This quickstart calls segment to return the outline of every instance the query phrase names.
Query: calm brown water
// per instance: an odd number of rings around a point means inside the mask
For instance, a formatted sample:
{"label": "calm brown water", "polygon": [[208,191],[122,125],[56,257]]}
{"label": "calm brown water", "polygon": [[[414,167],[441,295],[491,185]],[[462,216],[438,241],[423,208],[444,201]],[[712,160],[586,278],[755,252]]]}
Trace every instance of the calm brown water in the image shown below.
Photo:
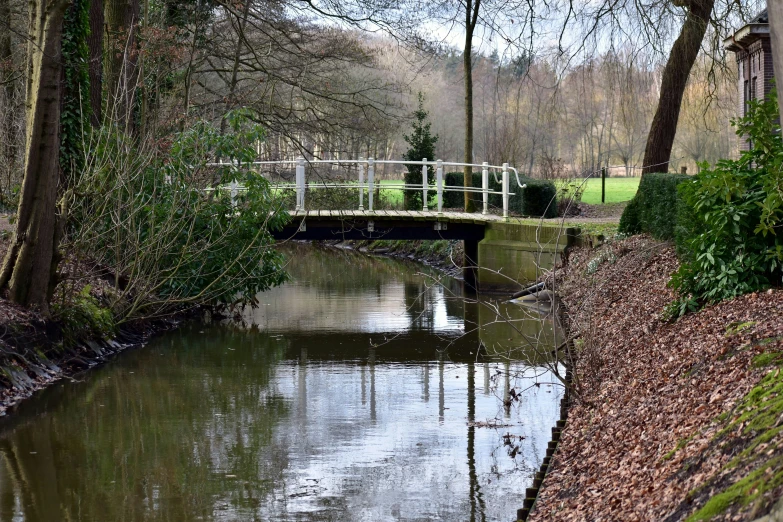
{"label": "calm brown water", "polygon": [[[58,384],[23,406],[0,430],[0,521],[179,521],[204,520],[323,521],[511,521],[542,458],[557,416],[560,393],[544,370],[503,359],[477,356],[480,338],[489,346],[496,337],[511,346],[522,338],[506,325],[493,325],[478,334],[469,322],[486,317],[486,311],[449,296],[449,291],[459,293],[459,282],[446,281],[447,288],[430,284],[417,265],[295,246],[290,252],[293,282],[260,295],[260,308],[245,315],[243,324],[193,324],[159,338],[146,347],[129,352],[77,381]],[[510,387],[522,392],[522,399],[506,409],[502,402]],[[534,336],[540,328],[533,322],[520,321]],[[516,452],[503,441],[513,439]]]}

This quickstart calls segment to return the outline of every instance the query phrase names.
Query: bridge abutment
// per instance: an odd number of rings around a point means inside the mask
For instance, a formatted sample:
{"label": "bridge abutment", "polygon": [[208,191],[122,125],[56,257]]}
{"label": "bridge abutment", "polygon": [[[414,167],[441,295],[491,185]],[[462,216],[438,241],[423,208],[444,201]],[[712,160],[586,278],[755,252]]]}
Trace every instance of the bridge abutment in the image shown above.
{"label": "bridge abutment", "polygon": [[476,277],[479,292],[505,292],[519,290],[521,285],[534,281],[545,271],[551,270],[562,257],[566,249],[576,243],[578,229],[554,226],[542,226],[509,222],[493,222],[486,225],[484,239],[478,243],[478,263],[480,268]]}

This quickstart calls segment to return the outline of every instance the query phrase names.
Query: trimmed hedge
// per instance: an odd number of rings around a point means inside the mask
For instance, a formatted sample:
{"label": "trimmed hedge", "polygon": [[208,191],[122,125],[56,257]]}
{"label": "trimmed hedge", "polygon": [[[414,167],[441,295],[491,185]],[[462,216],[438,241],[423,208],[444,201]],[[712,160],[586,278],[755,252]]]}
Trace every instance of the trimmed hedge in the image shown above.
{"label": "trimmed hedge", "polygon": [[641,233],[648,233],[659,240],[669,240],[675,238],[680,204],[677,187],[681,182],[694,179],[688,175],[663,173],[651,173],[642,176],[636,196],[627,205],[620,219],[619,232],[631,235]]}
{"label": "trimmed hedge", "polygon": [[[551,181],[520,177],[520,181],[528,186],[524,189],[520,189],[516,184],[515,179],[511,177],[510,190],[514,195],[509,197],[509,211],[522,215],[549,218],[557,217],[557,206],[555,201],[556,189]],[[457,191],[444,191],[444,208],[461,208],[464,204],[463,192]],[[463,187],[464,172],[450,172],[444,175],[445,187]],[[498,208],[502,208],[502,194],[489,194],[489,205]],[[488,187],[490,191],[500,192],[502,188],[501,183],[495,181],[494,176],[490,173]],[[472,187],[481,188],[482,184],[482,176],[480,172],[473,172]],[[479,209],[483,206],[482,193],[470,193],[471,198]]]}

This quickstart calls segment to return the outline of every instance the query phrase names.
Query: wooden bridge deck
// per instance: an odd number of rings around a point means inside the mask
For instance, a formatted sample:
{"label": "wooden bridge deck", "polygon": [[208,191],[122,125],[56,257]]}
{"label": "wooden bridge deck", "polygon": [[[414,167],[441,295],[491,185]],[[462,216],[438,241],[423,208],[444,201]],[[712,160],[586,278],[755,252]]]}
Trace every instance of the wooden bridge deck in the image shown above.
{"label": "wooden bridge deck", "polygon": [[432,221],[456,223],[485,224],[492,222],[504,222],[504,217],[492,214],[470,213],[450,211],[440,213],[431,211],[376,210],[372,211],[364,210],[308,210],[306,211],[290,211],[291,218],[301,218],[317,220],[340,220],[345,219],[349,220],[408,221]]}

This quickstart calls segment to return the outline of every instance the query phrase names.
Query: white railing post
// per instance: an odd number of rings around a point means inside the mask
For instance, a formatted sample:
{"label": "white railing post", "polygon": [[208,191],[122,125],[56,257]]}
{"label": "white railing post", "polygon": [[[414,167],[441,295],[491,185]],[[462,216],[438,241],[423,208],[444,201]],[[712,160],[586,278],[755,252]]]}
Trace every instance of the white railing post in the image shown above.
{"label": "white railing post", "polygon": [[508,163],[503,163],[502,170],[502,187],[503,209],[503,219],[508,219],[509,193]]}
{"label": "white railing post", "polygon": [[437,160],[436,175],[437,202],[437,210],[440,215],[442,213],[443,197],[443,169],[442,160]]}
{"label": "white railing post", "polygon": [[362,157],[360,157],[359,160],[359,210],[364,210],[363,200],[364,192],[364,186],[363,188],[364,180],[364,165],[363,161],[364,161]]}
{"label": "white railing post", "polygon": [[423,158],[422,175],[423,193],[422,191],[423,201],[423,211],[427,212],[428,208],[427,198],[428,186],[428,173],[427,158]]}
{"label": "white railing post", "polygon": [[304,211],[305,209],[304,201],[305,197],[305,159],[300,155],[297,159],[296,172],[296,211]]}
{"label": "white railing post", "polygon": [[483,209],[482,214],[486,215],[488,212],[488,200],[489,196],[488,191],[488,162],[482,162],[482,181],[483,203]]}
{"label": "white railing post", "polygon": [[232,208],[236,208],[237,204],[236,202],[236,198],[238,193],[238,184],[236,180],[235,180],[231,182],[230,187],[230,196]]}
{"label": "white railing post", "polygon": [[374,164],[374,158],[370,157],[367,161],[368,161],[368,211],[373,212],[374,186],[374,173],[375,169]]}

